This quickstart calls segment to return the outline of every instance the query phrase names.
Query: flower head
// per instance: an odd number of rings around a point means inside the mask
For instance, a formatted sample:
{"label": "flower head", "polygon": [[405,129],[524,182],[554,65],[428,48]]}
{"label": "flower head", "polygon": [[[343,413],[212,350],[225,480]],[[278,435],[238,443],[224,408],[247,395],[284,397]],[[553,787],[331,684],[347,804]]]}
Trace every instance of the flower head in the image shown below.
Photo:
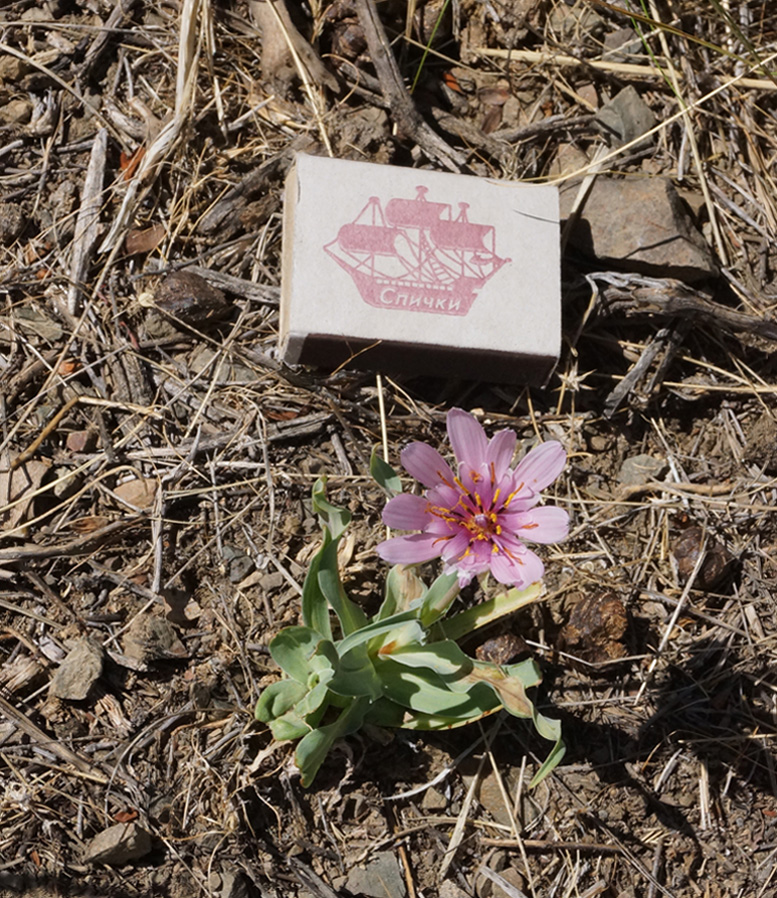
{"label": "flower head", "polygon": [[400,455],[404,468],[427,488],[424,495],[400,494],[388,501],[382,519],[391,528],[421,532],[392,538],[377,545],[378,554],[389,563],[414,564],[442,557],[446,572],[457,571],[460,585],[467,585],[476,575],[490,570],[497,581],[522,589],[543,577],[544,564],[524,543],[554,543],[566,537],[568,530],[568,512],[556,507],[536,507],[542,490],[555,480],[564,467],[567,455],[559,442],[549,441],[532,449],[513,470],[510,466],[517,440],[514,430],[501,430],[489,441],[481,425],[468,413],[454,407],[447,415],[447,430],[456,458],[456,473],[433,447],[416,441],[407,446]]}

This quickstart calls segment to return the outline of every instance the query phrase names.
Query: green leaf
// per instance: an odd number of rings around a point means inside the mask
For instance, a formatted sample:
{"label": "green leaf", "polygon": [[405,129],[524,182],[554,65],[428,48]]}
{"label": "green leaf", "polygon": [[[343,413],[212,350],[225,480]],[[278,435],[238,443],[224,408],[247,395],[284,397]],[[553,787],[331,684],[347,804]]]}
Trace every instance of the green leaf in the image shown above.
{"label": "green leaf", "polygon": [[458,717],[447,715],[426,714],[422,712],[408,711],[405,719],[401,726],[406,729],[425,731],[447,730],[464,726],[475,722],[502,710],[501,705],[497,704],[490,707],[479,708],[477,711]]}
{"label": "green leaf", "polygon": [[504,616],[515,612],[535,602],[543,596],[543,584],[538,582],[521,591],[514,588],[461,612],[438,624],[439,629],[449,639],[457,640],[466,635],[491,623]]}
{"label": "green leaf", "polygon": [[306,694],[306,686],[292,679],[286,679],[273,683],[263,689],[257,703],[255,714],[257,719],[267,724],[281,716],[293,707]]}
{"label": "green leaf", "polygon": [[485,713],[499,706],[499,702],[490,688],[485,684],[473,682],[468,691],[453,691],[449,684],[454,678],[443,677],[429,670],[419,670],[406,667],[387,658],[378,669],[383,688],[384,697],[416,712],[459,720],[476,720]]}
{"label": "green leaf", "polygon": [[313,727],[302,719],[292,710],[278,718],[269,722],[269,725],[274,738],[278,741],[295,740],[302,738],[312,731]]}
{"label": "green leaf", "polygon": [[[538,713],[534,721],[539,733],[545,738],[553,738],[549,735],[544,734],[551,731],[556,734],[555,743],[549,754],[529,784],[531,788],[539,784],[562,760],[566,752],[566,748],[562,740],[560,721],[551,720]],[[542,721],[543,730],[540,729],[539,721]]]}
{"label": "green leaf", "polygon": [[337,552],[338,542],[333,540],[322,550],[318,572],[318,582],[321,592],[337,615],[343,634],[347,636],[367,624],[367,618],[362,610],[346,596],[340,577]]}
{"label": "green leaf", "polygon": [[302,626],[293,626],[282,629],[272,640],[269,645],[271,656],[287,675],[306,686],[311,686],[311,676],[315,674],[319,677],[322,671],[333,668],[337,661],[337,653],[334,644],[322,638],[316,630]]}
{"label": "green leaf", "polygon": [[535,663],[530,660],[526,662],[504,668],[488,662],[474,661],[472,670],[467,674],[457,679],[451,686],[457,691],[468,691],[476,685],[481,683],[491,687],[498,700],[511,715],[519,717],[534,717],[534,708],[526,693],[526,689],[539,683],[541,679]]}
{"label": "green leaf", "polygon": [[[351,518],[350,513],[331,504],[326,498],[326,478],[322,477],[315,482],[312,492],[312,503],[314,511],[318,514],[323,533],[323,545],[312,559],[303,585],[302,602],[302,617],[304,624],[316,630],[326,638],[331,639],[332,635],[327,589],[331,589],[333,570],[338,584],[340,583],[337,561],[337,546]],[[320,575],[323,564],[327,568],[324,572],[325,589],[322,585]]]}
{"label": "green leaf", "polygon": [[406,717],[411,714],[406,708],[384,697],[372,703],[365,717],[365,724],[370,724],[378,727],[397,728],[402,728]]}
{"label": "green leaf", "polygon": [[[352,698],[366,696],[373,700],[380,697],[382,690],[382,684],[368,658],[364,652],[364,663],[359,666],[341,666],[328,685],[329,689],[335,694]],[[346,658],[346,662],[350,659]]]}
{"label": "green leaf", "polygon": [[[448,640],[429,644],[424,646],[410,645],[393,650],[388,657],[393,661],[408,667],[428,669],[442,675],[450,675],[469,672],[472,668],[472,661],[459,647],[455,642]],[[380,666],[376,670],[380,675]],[[381,655],[379,660],[386,656]]]}
{"label": "green leaf", "polygon": [[365,697],[356,699],[344,709],[334,723],[312,730],[301,740],[295,752],[295,762],[302,775],[302,785],[306,787],[310,786],[326,756],[336,740],[357,731],[361,726],[371,701]]}
{"label": "green leaf", "polygon": [[351,518],[350,512],[333,505],[326,498],[326,477],[320,477],[315,482],[312,492],[312,501],[313,509],[318,515],[321,526],[327,530],[334,541],[339,540],[350,522]]}
{"label": "green leaf", "polygon": [[440,575],[429,588],[424,598],[421,613],[421,620],[424,627],[428,627],[446,614],[451,604],[460,591],[458,583],[458,576],[456,572]]}
{"label": "green leaf", "polygon": [[378,447],[374,447],[371,454],[369,466],[371,475],[382,489],[392,497],[402,491],[402,487],[400,478],[393,469],[378,453]]}
{"label": "green leaf", "polygon": [[326,700],[329,692],[329,688],[327,682],[320,682],[307,692],[305,696],[295,705],[294,710],[301,718],[308,720],[310,716],[320,709]]}
{"label": "green leaf", "polygon": [[301,601],[302,609],[302,618],[305,625],[315,630],[324,638],[331,639],[332,633],[328,602],[319,585],[318,575],[322,553],[330,541],[329,532],[325,530],[324,545],[311,560],[307,574],[304,581]]}
{"label": "green leaf", "polygon": [[396,614],[385,620],[377,620],[364,625],[341,640],[337,644],[337,649],[341,657],[352,649],[369,641],[375,637],[391,632],[408,622],[417,625],[412,631],[423,638],[423,630],[417,623],[417,613],[413,609]]}

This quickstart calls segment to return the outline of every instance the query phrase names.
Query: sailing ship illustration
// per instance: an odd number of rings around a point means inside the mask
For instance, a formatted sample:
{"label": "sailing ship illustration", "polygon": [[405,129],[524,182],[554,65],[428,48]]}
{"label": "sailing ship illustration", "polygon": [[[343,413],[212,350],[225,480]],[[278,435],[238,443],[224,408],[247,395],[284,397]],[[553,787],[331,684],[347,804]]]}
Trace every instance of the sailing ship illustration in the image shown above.
{"label": "sailing ship illustration", "polygon": [[371,306],[463,316],[468,313],[479,291],[500,268],[511,261],[496,254],[496,234],[493,226],[469,221],[468,203],[458,202],[458,213],[454,213],[450,204],[427,200],[428,187],[418,186],[415,199],[392,197],[383,207],[378,197],[372,196],[354,220],[341,226],[336,238],[322,248],[351,276],[363,300]]}

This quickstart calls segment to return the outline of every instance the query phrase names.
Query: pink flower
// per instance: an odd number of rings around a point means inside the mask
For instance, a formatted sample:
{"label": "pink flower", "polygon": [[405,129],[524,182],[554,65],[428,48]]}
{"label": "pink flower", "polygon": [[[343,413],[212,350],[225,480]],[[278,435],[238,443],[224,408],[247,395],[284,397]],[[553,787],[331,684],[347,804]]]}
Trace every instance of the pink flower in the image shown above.
{"label": "pink flower", "polygon": [[568,534],[568,513],[559,507],[537,507],[541,490],[553,482],[563,469],[567,456],[560,443],[551,441],[533,448],[513,470],[510,466],[517,440],[514,430],[501,430],[490,441],[475,417],[455,407],[447,415],[447,431],[457,460],[457,474],[433,447],[416,441],[403,450],[401,458],[404,468],[427,488],[423,496],[406,493],[393,497],[384,508],[383,521],[391,528],[421,531],[389,539],[377,545],[378,554],[389,563],[410,564],[425,562],[441,556],[446,572],[457,570],[460,585],[467,585],[476,575],[489,570],[499,582],[522,589],[543,577],[544,563],[523,543],[555,543]]}

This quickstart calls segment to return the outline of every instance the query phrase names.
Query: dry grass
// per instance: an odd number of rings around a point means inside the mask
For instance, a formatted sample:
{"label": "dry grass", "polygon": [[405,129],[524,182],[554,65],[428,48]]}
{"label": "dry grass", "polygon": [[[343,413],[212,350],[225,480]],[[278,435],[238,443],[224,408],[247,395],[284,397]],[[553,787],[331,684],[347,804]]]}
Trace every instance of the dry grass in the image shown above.
{"label": "dry grass", "polygon": [[[776,13],[767,1],[630,3],[642,38],[623,59],[604,49],[604,34],[629,24],[614,2],[455,3],[424,63],[413,103],[428,124],[416,133],[403,84],[413,82],[428,32],[419,34],[412,13],[378,5],[394,56],[376,69],[345,60],[345,26],[360,29],[356,11],[332,24],[325,1],[298,17],[236,1],[19,3],[0,10],[0,67],[5,145],[0,151],[0,383],[0,785],[0,893],[228,895],[228,875],[239,874],[258,895],[344,894],[347,874],[382,851],[395,855],[408,894],[547,896],[766,896],[775,894],[775,545],[775,303]],[[575,525],[566,544],[546,551],[548,600],[513,623],[546,670],[542,701],[562,716],[570,752],[557,773],[532,793],[526,786],[542,749],[516,721],[410,741],[399,733],[388,748],[366,735],[341,746],[310,793],[290,774],[288,745],[273,745],[251,716],[258,690],[276,675],[265,646],[279,627],[297,620],[300,585],[318,533],[307,499],[316,476],[328,473],[332,495],[356,514],[344,561],[354,597],[373,603],[383,572],[371,549],[382,536],[380,494],[367,475],[370,450],[382,441],[392,462],[408,439],[423,438],[443,448],[445,410],[454,405],[478,410],[488,428],[515,427],[522,439],[560,438],[571,458],[553,500],[569,507]],[[556,181],[613,170],[635,177],[670,176],[688,199],[722,270],[716,284],[694,287],[564,260],[565,342],[561,366],[547,390],[286,369],[276,359],[282,178],[296,149],[393,164],[461,168],[472,174]],[[627,83],[635,85],[658,118],[650,151],[606,147],[590,113]],[[83,863],[84,846],[115,821],[138,821],[154,838],[154,852],[123,867]],[[104,670],[85,700],[61,700],[49,686],[72,642],[86,636],[103,647]],[[625,636],[603,630],[570,643],[570,614],[582,602],[605,606],[628,615]],[[661,468],[634,487],[619,483],[621,463],[642,453],[661,460]],[[510,96],[497,127],[482,127],[490,108],[477,90],[498,87]],[[183,301],[172,304],[164,274],[194,268],[205,281],[183,280]],[[467,103],[446,109],[441,76],[452,67]],[[589,161],[559,175],[558,158],[571,146]]]}

